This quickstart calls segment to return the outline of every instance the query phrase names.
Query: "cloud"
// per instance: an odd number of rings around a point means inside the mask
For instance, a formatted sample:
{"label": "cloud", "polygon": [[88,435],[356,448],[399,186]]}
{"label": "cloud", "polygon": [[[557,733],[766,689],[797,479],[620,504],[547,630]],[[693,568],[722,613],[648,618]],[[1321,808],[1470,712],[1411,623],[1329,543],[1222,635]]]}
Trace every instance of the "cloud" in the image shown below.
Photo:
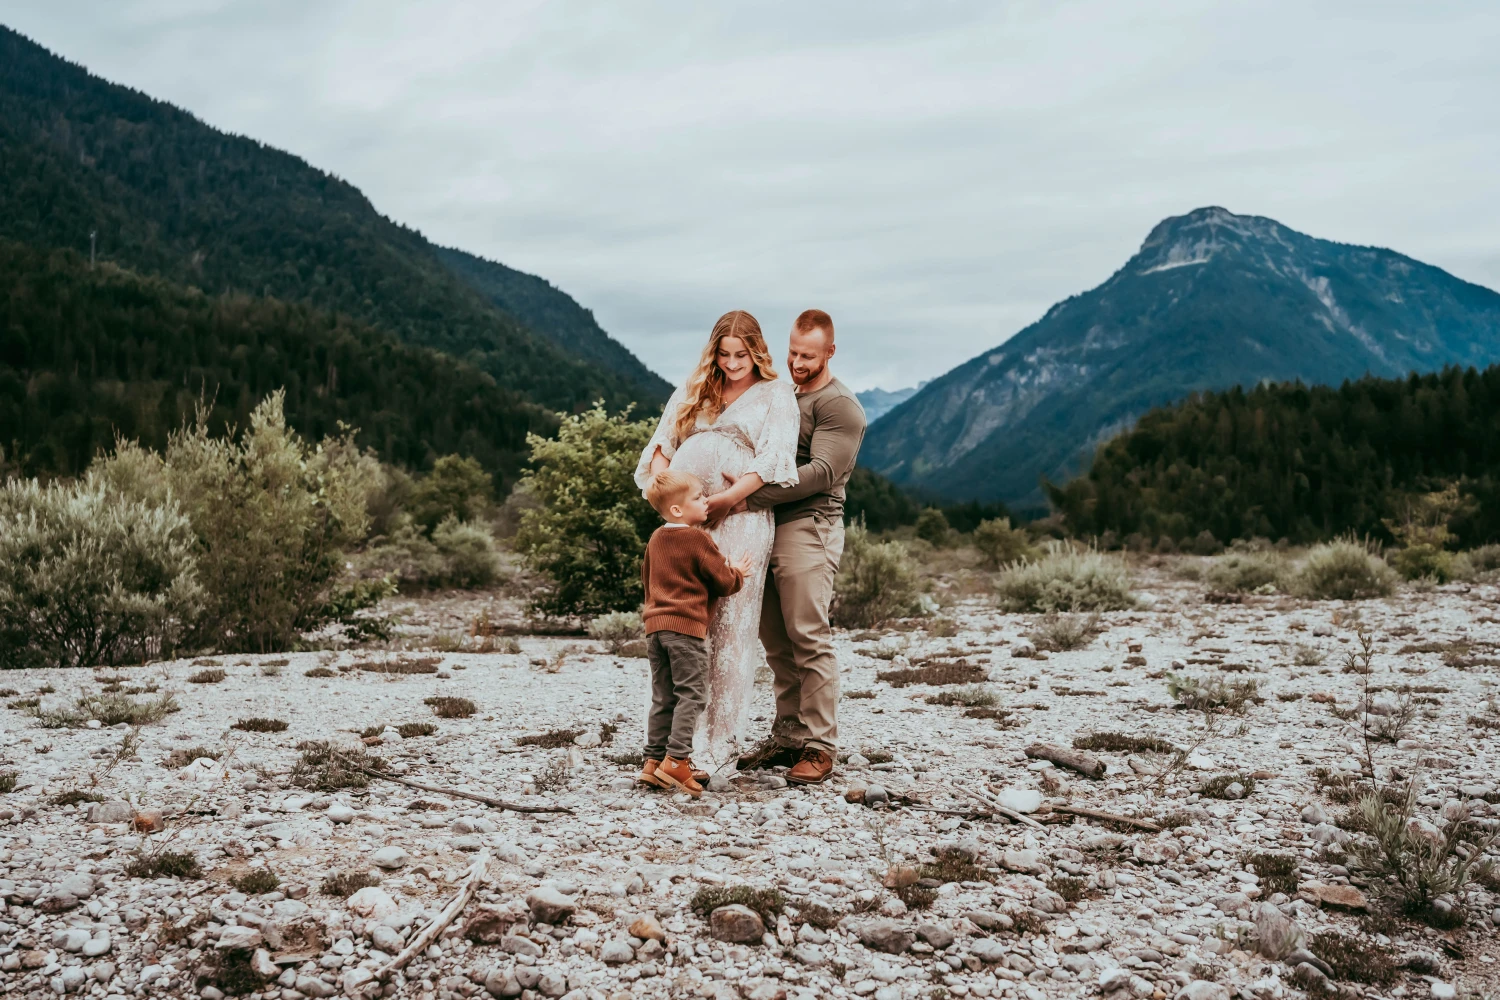
{"label": "cloud", "polygon": [[988,3],[484,3],[471,0],[292,2],[121,0],[103,7],[74,0],[12,2],[7,23],[100,74],[186,107],[214,125],[283,147],[360,186],[381,211],[441,241],[543,275],[593,309],[603,325],[666,377],[681,378],[720,312],[747,307],[774,333],[811,304],[833,312],[841,333],[840,373],[855,386],[900,387],[938,374],[1010,336],[1061,298],[1097,284],[1127,259],[1157,220],[1207,204],[1268,216],[1320,237],[1389,246],[1488,285],[1500,285],[1492,166],[1500,153],[1500,66],[1489,56],[1500,8],[1470,4],[1265,3],[1231,8],[1188,0]]}

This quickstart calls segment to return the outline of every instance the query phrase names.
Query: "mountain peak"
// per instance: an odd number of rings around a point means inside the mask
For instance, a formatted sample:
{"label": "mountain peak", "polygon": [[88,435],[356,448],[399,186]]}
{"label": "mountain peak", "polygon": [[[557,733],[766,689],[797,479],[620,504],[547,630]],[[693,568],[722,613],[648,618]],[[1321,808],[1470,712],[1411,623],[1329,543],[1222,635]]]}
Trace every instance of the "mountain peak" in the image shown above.
{"label": "mountain peak", "polygon": [[1205,263],[1227,250],[1243,250],[1250,244],[1286,245],[1288,230],[1275,220],[1258,216],[1238,215],[1218,206],[1208,206],[1196,209],[1184,215],[1167,218],[1154,227],[1129,265],[1130,270],[1143,273]]}

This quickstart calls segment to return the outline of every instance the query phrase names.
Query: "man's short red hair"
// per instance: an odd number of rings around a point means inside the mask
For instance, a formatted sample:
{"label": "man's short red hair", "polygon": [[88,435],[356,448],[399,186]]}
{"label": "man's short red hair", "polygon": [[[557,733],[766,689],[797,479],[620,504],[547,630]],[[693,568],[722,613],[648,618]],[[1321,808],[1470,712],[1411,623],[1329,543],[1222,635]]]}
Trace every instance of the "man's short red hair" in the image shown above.
{"label": "man's short red hair", "polygon": [[809,309],[802,312],[796,319],[793,327],[796,332],[806,333],[819,328],[826,331],[829,341],[832,342],[834,338],[834,326],[831,317],[827,312],[817,309]]}

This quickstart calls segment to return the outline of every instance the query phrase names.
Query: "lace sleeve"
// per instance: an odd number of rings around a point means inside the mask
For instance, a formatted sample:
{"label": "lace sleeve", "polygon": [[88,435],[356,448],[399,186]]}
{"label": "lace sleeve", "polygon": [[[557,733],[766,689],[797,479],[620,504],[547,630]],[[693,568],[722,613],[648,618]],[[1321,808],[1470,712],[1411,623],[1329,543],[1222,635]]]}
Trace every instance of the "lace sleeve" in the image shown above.
{"label": "lace sleeve", "polygon": [[638,487],[644,491],[651,480],[650,465],[655,452],[659,447],[664,457],[670,460],[675,453],[678,443],[673,427],[685,391],[680,387],[673,392],[664,409],[656,431],[641,454],[633,479]]}
{"label": "lace sleeve", "polygon": [[782,383],[770,387],[771,398],[768,412],[755,445],[755,457],[745,472],[757,473],[765,485],[794,486],[798,481],[796,452],[801,416],[795,393],[790,384]]}

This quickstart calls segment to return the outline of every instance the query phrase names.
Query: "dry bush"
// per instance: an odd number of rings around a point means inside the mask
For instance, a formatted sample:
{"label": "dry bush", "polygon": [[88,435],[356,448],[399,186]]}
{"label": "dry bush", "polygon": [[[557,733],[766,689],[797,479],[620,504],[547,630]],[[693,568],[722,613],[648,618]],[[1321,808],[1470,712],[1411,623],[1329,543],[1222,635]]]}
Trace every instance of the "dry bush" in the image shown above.
{"label": "dry bush", "polygon": [[203,877],[203,872],[199,863],[195,856],[187,852],[162,851],[152,854],[139,854],[125,866],[124,873],[131,878],[152,879],[166,877],[189,879],[199,879]]}
{"label": "dry bush", "polygon": [[370,779],[365,769],[378,772],[385,771],[385,761],[381,758],[367,753],[363,747],[335,748],[327,741],[305,741],[297,746],[301,754],[291,773],[291,782],[300,787],[325,791],[334,791],[345,788],[367,788]]}
{"label": "dry bush", "polygon": [[553,749],[572,745],[574,739],[582,733],[584,729],[558,729],[539,734],[524,736],[515,740],[516,746],[527,746]]}
{"label": "dry bush", "polygon": [[1258,693],[1260,683],[1253,679],[1226,681],[1221,677],[1194,678],[1168,674],[1167,685],[1169,695],[1185,708],[1207,713],[1220,712],[1242,714],[1250,704],[1261,700]]}
{"label": "dry bush", "polygon": [[16,789],[18,778],[18,772],[11,770],[9,771],[0,771],[0,794],[8,794]]}
{"label": "dry bush", "polygon": [[843,692],[842,697],[846,699],[857,700],[867,700],[876,698],[876,693],[871,690],[852,690]]}
{"label": "dry bush", "polygon": [[246,719],[238,720],[230,726],[231,729],[249,732],[272,733],[285,731],[289,725],[286,721],[262,717],[254,717]]}
{"label": "dry bush", "polygon": [[587,626],[589,636],[605,643],[611,653],[619,655],[624,651],[626,646],[642,638],[644,631],[644,627],[640,614],[636,612],[615,611],[595,617]]}
{"label": "dry bush", "polygon": [[415,657],[399,657],[394,660],[366,661],[356,662],[355,668],[366,672],[403,675],[436,674],[443,659],[439,656]]}
{"label": "dry bush", "polygon": [[1227,800],[1243,799],[1252,794],[1256,786],[1254,778],[1243,772],[1216,776],[1202,783],[1196,791],[1203,797]]}
{"label": "dry bush", "polygon": [[974,685],[927,696],[924,701],[928,704],[943,706],[985,707],[994,706],[997,702],[997,697],[991,690],[979,685]]}
{"label": "dry bush", "polygon": [[785,906],[785,899],[777,888],[761,889],[741,885],[720,887],[704,886],[697,891],[690,902],[690,909],[705,919],[715,910],[726,905],[742,905],[757,912],[769,926],[774,926],[776,914],[781,913]]}
{"label": "dry bush", "polygon": [[1044,557],[1033,563],[1011,565],[1001,572],[995,585],[1000,607],[1007,612],[1063,612],[1128,610],[1136,606],[1126,565],[1121,557],[1091,549],[1079,550],[1061,543],[1051,542]]}
{"label": "dry bush", "polygon": [[205,669],[195,673],[188,678],[188,682],[198,684],[212,684],[222,682],[227,676],[226,672],[222,669]]}
{"label": "dry bush", "polygon": [[1302,564],[1288,582],[1289,589],[1298,596],[1315,600],[1355,600],[1389,596],[1394,593],[1398,576],[1381,558],[1359,542],[1346,539],[1320,545],[1311,550]]}
{"label": "dry bush", "polygon": [[876,542],[862,523],[846,525],[844,549],[835,583],[835,592],[830,614],[833,625],[845,628],[867,628],[891,619],[919,616],[925,613],[920,590],[920,572],[906,545],[898,541]]}
{"label": "dry bush", "polygon": [[1112,732],[1102,732],[1076,737],[1072,742],[1073,748],[1090,751],[1137,753],[1147,752],[1156,753],[1173,753],[1176,749],[1172,743],[1162,738],[1151,736],[1135,736]]}
{"label": "dry bush", "polygon": [[1038,650],[1056,652],[1076,650],[1086,647],[1101,630],[1099,614],[1059,614],[1053,613],[1045,616],[1027,636]]}
{"label": "dry bush", "polygon": [[[77,700],[74,707],[44,712],[38,709],[35,713],[43,728],[79,728],[96,719],[105,727],[126,723],[137,726],[161,721],[169,714],[179,711],[180,707],[171,693],[165,693],[156,698],[138,702],[129,697],[131,693],[144,692],[148,689],[133,689],[125,692],[85,695]],[[149,686],[149,692],[155,692],[155,686]]]}
{"label": "dry bush", "polygon": [[197,746],[189,748],[174,748],[163,762],[161,766],[171,769],[179,769],[186,766],[196,759],[204,758],[220,760],[223,752],[205,747]]}
{"label": "dry bush", "polygon": [[1284,561],[1278,553],[1265,551],[1251,552],[1234,551],[1210,561],[1203,578],[1212,591],[1224,593],[1249,593],[1268,587],[1276,588],[1283,585],[1286,569]]}
{"label": "dry bush", "polygon": [[304,677],[317,679],[330,678],[338,676],[337,672],[327,667],[320,666],[310,669],[304,673]]}
{"label": "dry bush", "polygon": [[1260,880],[1260,885],[1267,895],[1282,893],[1290,897],[1295,896],[1298,890],[1298,862],[1294,856],[1260,852],[1248,855],[1245,859],[1245,863],[1251,866]]}
{"label": "dry bush", "polygon": [[538,792],[544,792],[560,791],[566,789],[571,782],[572,772],[565,758],[560,758],[552,761],[533,775],[533,782]]}
{"label": "dry bush", "polygon": [[424,699],[424,703],[432,707],[434,714],[441,718],[468,718],[476,714],[477,708],[474,702],[466,698],[450,696],[434,696]]}
{"label": "dry bush", "polygon": [[434,735],[437,731],[437,726],[429,722],[410,722],[397,725],[397,732],[405,739]]}
{"label": "dry bush", "polygon": [[326,877],[321,884],[319,891],[324,895],[342,898],[348,898],[360,889],[379,885],[380,879],[368,871],[345,871]]}
{"label": "dry bush", "polygon": [[982,521],[973,532],[972,543],[981,556],[982,565],[990,569],[997,569],[1006,565],[1033,560],[1037,554],[1031,543],[1029,534],[1023,528],[1012,527],[1009,517]]}
{"label": "dry bush", "polygon": [[983,683],[989,680],[988,672],[984,668],[960,660],[956,661],[927,663],[919,667],[878,672],[877,679],[897,688],[918,684],[938,686]]}
{"label": "dry bush", "polygon": [[231,879],[229,884],[239,891],[252,896],[261,895],[275,890],[280,884],[280,878],[266,868],[251,870]]}

